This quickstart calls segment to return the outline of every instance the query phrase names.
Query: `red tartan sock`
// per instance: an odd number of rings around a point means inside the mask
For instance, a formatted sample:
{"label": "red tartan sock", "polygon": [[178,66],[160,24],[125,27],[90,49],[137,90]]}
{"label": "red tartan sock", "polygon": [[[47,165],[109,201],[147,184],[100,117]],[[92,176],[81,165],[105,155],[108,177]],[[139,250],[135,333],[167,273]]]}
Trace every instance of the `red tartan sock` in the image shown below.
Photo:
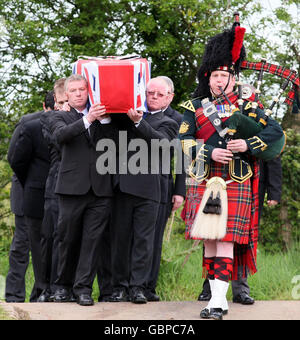
{"label": "red tartan sock", "polygon": [[214,267],[214,275],[215,279],[218,279],[226,282],[230,282],[229,281],[232,275],[233,267],[233,260],[232,258],[222,257],[217,257],[215,258]]}
{"label": "red tartan sock", "polygon": [[209,257],[204,257],[204,263],[203,265],[206,269],[207,273],[207,279],[212,280],[214,280],[214,265],[215,257],[207,258]]}

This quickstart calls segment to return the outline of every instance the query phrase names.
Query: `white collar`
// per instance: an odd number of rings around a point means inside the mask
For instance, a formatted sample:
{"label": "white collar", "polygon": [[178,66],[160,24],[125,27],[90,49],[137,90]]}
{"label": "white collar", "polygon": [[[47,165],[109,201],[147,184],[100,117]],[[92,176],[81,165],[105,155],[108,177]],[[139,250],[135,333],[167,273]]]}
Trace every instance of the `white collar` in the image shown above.
{"label": "white collar", "polygon": [[165,112],[166,111],[168,107],[166,107],[166,108],[154,111],[149,111],[149,113],[154,114],[161,112]]}
{"label": "white collar", "polygon": [[160,112],[163,110],[158,110],[154,111],[149,111],[150,114],[155,114]]}
{"label": "white collar", "polygon": [[74,109],[78,112],[83,114],[84,116],[88,114],[88,110],[86,106],[85,109],[82,111],[80,111],[75,108]]}

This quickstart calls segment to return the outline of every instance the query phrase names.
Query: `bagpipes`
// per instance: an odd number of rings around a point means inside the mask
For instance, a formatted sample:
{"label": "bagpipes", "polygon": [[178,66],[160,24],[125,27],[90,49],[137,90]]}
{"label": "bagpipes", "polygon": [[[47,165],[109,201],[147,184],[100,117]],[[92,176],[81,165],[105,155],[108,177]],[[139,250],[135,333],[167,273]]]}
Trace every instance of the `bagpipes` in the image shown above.
{"label": "bagpipes", "polygon": [[[240,81],[239,74],[237,74],[238,101],[239,112],[237,111],[226,121],[226,125],[231,132],[231,138],[239,138],[246,139],[256,135],[266,126],[268,117],[271,116],[273,109],[288,86],[291,81],[294,87],[289,92],[285,102],[289,105],[293,105],[293,113],[299,113],[299,101],[297,93],[300,83],[299,77],[295,71],[273,64],[267,63],[265,58],[259,62],[242,61],[240,65],[240,69],[247,69],[259,71],[257,82],[257,86],[254,92],[254,100],[249,99],[253,94],[251,86],[244,84]],[[265,118],[263,118],[256,113],[259,101],[260,90],[265,72],[273,74],[285,79],[280,88],[279,93],[273,100],[269,108],[265,110]],[[266,160],[270,160],[278,156],[284,149],[286,142],[286,135],[284,134],[281,138],[270,144],[267,148],[256,155],[259,159]],[[233,27],[235,27],[235,40],[232,49],[232,60],[233,64],[237,61],[242,44],[245,30],[240,27],[239,18],[239,13],[234,13],[235,21]],[[248,100],[251,104],[251,112],[247,115],[243,114],[244,100]],[[222,89],[221,89],[224,97],[231,107],[232,104]]]}

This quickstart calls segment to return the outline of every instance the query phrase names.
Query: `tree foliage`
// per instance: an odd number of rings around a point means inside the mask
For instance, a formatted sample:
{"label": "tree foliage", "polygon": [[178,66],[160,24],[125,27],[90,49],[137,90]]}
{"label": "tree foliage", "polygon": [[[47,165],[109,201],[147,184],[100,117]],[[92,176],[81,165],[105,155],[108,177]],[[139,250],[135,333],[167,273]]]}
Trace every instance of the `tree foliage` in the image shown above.
{"label": "tree foliage", "polygon": [[[0,90],[5,91],[9,101],[5,103],[5,107],[29,111],[37,110],[40,106],[43,94],[51,88],[55,79],[70,73],[72,64],[80,54],[93,56],[135,53],[152,59],[152,71],[154,75],[162,74],[170,76],[174,80],[176,92],[176,103],[187,97],[194,88],[197,68],[207,39],[232,23],[234,11],[239,11],[243,20],[259,11],[259,7],[251,7],[251,2],[244,0],[232,1],[229,10],[225,1],[173,0],[169,1],[117,0],[68,0],[18,0],[14,1],[2,0],[0,6],[0,15],[5,26],[2,33],[1,46],[2,76],[5,80]],[[20,103],[24,104],[26,100],[26,108],[22,109]]]}

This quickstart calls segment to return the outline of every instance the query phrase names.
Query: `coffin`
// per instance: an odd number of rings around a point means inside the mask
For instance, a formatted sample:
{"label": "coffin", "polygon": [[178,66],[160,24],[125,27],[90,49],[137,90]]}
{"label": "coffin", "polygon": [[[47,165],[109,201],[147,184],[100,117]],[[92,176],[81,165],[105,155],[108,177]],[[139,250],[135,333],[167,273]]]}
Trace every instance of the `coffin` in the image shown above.
{"label": "coffin", "polygon": [[79,57],[77,61],[73,64],[73,73],[83,75],[88,81],[89,98],[90,104],[100,102],[106,106],[107,113],[127,113],[130,108],[134,108],[137,110],[147,111],[146,96],[145,92],[147,83],[150,79],[151,73],[151,64],[147,59],[136,56],[129,56],[119,57],[111,56],[109,57]]}

